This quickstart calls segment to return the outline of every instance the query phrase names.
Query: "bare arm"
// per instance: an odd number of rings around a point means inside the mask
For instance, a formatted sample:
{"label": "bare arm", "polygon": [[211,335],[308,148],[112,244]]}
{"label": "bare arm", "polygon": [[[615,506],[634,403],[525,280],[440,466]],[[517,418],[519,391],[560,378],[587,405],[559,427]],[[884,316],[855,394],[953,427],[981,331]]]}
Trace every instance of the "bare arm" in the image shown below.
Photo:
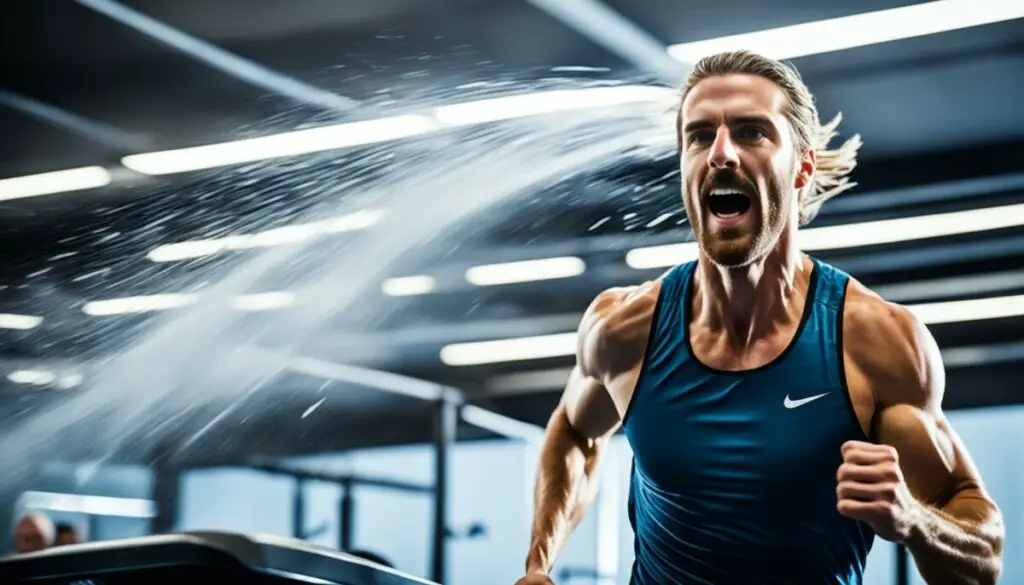
{"label": "bare arm", "polygon": [[549,574],[562,547],[582,519],[592,503],[597,491],[597,477],[600,459],[608,439],[618,428],[618,414],[606,390],[599,382],[582,374],[577,367],[573,372],[562,401],[550,419],[542,448],[536,481],[534,501],[535,509],[531,542],[526,565],[527,573]]}
{"label": "bare arm", "polygon": [[550,419],[542,448],[536,483],[534,520],[530,547],[526,563],[527,575],[548,575],[554,566],[556,557],[591,505],[597,492],[599,462],[609,439],[621,425],[620,413],[609,387],[624,388],[643,356],[657,289],[649,286],[609,291],[599,296],[588,310],[580,325],[576,366],[571,375],[560,403]]}
{"label": "bare arm", "polygon": [[[925,326],[906,309],[867,296],[851,304],[848,322],[851,328],[850,381],[872,391],[876,405],[874,424],[880,451],[852,448],[845,459],[860,457],[860,470],[875,468],[879,475],[893,481],[875,483],[876,492],[862,491],[847,501],[847,512],[872,524],[881,537],[905,543],[923,577],[930,584],[995,584],[1001,571],[1004,530],[1001,513],[983,486],[982,480],[967,450],[942,411],[945,376],[938,347]],[[869,498],[887,492],[889,497]]]}

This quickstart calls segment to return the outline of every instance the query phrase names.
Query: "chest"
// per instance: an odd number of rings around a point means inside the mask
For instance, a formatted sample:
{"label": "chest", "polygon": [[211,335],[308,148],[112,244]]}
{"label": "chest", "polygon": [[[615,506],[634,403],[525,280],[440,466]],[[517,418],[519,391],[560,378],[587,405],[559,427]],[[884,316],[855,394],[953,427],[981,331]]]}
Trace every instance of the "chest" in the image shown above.
{"label": "chest", "polygon": [[781,494],[789,498],[834,498],[834,477],[841,460],[841,446],[845,441],[857,438],[859,430],[845,385],[823,368],[793,362],[767,371],[734,375],[711,372],[691,360],[670,371],[653,370],[636,391],[625,430],[637,465],[648,479],[667,491],[692,495],[721,494],[753,500],[776,501]]}
{"label": "chest", "polygon": [[711,331],[707,328],[691,325],[688,334],[689,350],[698,360],[712,368],[724,371],[738,371],[753,370],[776,361],[785,354],[796,340],[799,323],[792,323],[770,334],[761,336],[750,346],[739,352],[731,350],[725,336]]}

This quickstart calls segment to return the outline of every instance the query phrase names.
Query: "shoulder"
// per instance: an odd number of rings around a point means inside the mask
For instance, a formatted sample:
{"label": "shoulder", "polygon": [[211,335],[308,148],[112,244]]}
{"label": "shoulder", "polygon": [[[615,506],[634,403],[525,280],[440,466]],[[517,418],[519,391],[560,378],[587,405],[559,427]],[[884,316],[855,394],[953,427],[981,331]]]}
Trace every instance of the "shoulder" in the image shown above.
{"label": "shoulder", "polygon": [[645,350],[661,287],[661,279],[649,281],[635,286],[610,288],[597,295],[589,306],[580,323],[577,354],[579,364],[586,373],[600,379],[608,374],[613,374],[632,366]]}
{"label": "shoulder", "polygon": [[660,281],[649,281],[635,286],[610,288],[597,295],[588,308],[582,323],[589,326],[593,330],[599,330],[605,335],[613,335],[623,333],[639,320],[650,319],[653,315],[660,291]]}
{"label": "shoulder", "polygon": [[944,384],[944,372],[938,347],[928,328],[908,307],[886,300],[854,279],[850,279],[843,316],[843,338],[845,358],[857,371],[868,385],[879,405],[908,404],[921,407],[937,406],[941,401]]}

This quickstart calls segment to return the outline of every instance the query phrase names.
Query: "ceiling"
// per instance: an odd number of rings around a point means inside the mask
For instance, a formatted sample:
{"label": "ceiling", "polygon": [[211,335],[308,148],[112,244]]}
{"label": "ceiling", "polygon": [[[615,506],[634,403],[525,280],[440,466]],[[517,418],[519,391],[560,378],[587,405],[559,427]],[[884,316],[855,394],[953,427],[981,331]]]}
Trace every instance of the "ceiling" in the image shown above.
{"label": "ceiling", "polygon": [[[464,100],[470,94],[604,83],[666,83],[655,67],[638,67],[636,54],[603,46],[592,28],[582,32],[525,0],[378,0],[374,2],[239,0],[131,0],[119,4],[171,31],[180,46],[213,48],[220,61],[251,68],[243,80],[101,13],[106,0],[24,0],[9,2],[1,28],[0,179],[98,164],[112,171],[110,186],[0,202],[0,313],[41,316],[42,324],[28,330],[0,329],[0,346],[9,370],[32,368],[97,374],[110,365],[169,356],[157,370],[180,383],[181,369],[209,368],[218,372],[187,379],[216,396],[227,375],[220,366],[242,340],[278,341],[292,353],[395,372],[459,388],[476,404],[542,425],[571,363],[565,356],[454,368],[440,361],[440,348],[452,343],[570,332],[590,299],[602,289],[655,276],[660,270],[636,270],[623,261],[631,248],[686,240],[672,153],[638,154],[551,176],[522,166],[545,162],[514,147],[545,148],[565,129],[553,121],[531,136],[457,132],[414,146],[356,149],[167,176],[147,176],[122,167],[121,157],[372,118],[387,113]],[[864,141],[855,190],[827,205],[816,225],[825,226],[1024,202],[1024,116],[1018,115],[1024,77],[1024,21],[1011,21],[795,59],[825,118],[843,113],[843,137],[859,132]],[[990,231],[817,253],[899,302],[911,304],[1024,293],[1024,226],[1019,223]],[[274,391],[305,396],[292,406],[244,412],[233,424],[234,443],[258,450],[312,450],[424,439],[431,434],[430,409],[404,397],[382,403],[370,389],[360,407],[330,398],[320,408],[353,432],[295,430],[297,422],[324,384],[314,376],[278,376]],[[667,45],[907,5],[891,0],[843,2],[723,0],[711,8],[661,0],[613,0],[604,4],[640,29],[648,43]],[[146,255],[162,244],[288,227],[335,206],[358,209],[364,192],[385,193],[398,188],[427,227],[406,218],[406,250],[390,250],[399,239],[344,232],[292,253],[265,247],[176,262],[152,262]],[[1009,382],[1024,373],[1024,353],[1017,348],[1024,317],[934,325],[933,330],[948,357],[951,408],[1024,402]],[[216,288],[265,261],[275,266],[246,293],[318,285],[317,308],[254,312],[227,319],[207,307],[99,317],[84,313],[87,301]],[[529,195],[469,213],[440,239],[430,233],[430,210],[421,197],[443,197],[445,172],[459,193],[488,192],[533,171]],[[588,270],[575,278],[495,286],[472,286],[462,275],[474,265],[557,256],[580,257]],[[2,394],[8,418],[66,398],[7,382]],[[403,297],[380,295],[380,279],[423,274],[437,279],[432,294]],[[618,132],[614,124],[603,130],[581,125],[569,151]],[[350,291],[356,269],[375,276],[365,290]],[[434,210],[441,218],[452,200],[440,198]],[[463,436],[482,436],[468,425]]]}

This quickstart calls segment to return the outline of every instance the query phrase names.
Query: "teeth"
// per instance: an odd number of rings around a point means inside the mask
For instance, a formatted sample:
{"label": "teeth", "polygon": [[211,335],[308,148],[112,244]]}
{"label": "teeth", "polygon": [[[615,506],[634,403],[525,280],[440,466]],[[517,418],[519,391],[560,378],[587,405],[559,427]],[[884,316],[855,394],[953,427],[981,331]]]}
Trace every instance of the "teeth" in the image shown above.
{"label": "teeth", "polygon": [[736,195],[745,196],[745,194],[741,192],[734,189],[722,188],[713,188],[710,193],[712,196],[729,195]]}

